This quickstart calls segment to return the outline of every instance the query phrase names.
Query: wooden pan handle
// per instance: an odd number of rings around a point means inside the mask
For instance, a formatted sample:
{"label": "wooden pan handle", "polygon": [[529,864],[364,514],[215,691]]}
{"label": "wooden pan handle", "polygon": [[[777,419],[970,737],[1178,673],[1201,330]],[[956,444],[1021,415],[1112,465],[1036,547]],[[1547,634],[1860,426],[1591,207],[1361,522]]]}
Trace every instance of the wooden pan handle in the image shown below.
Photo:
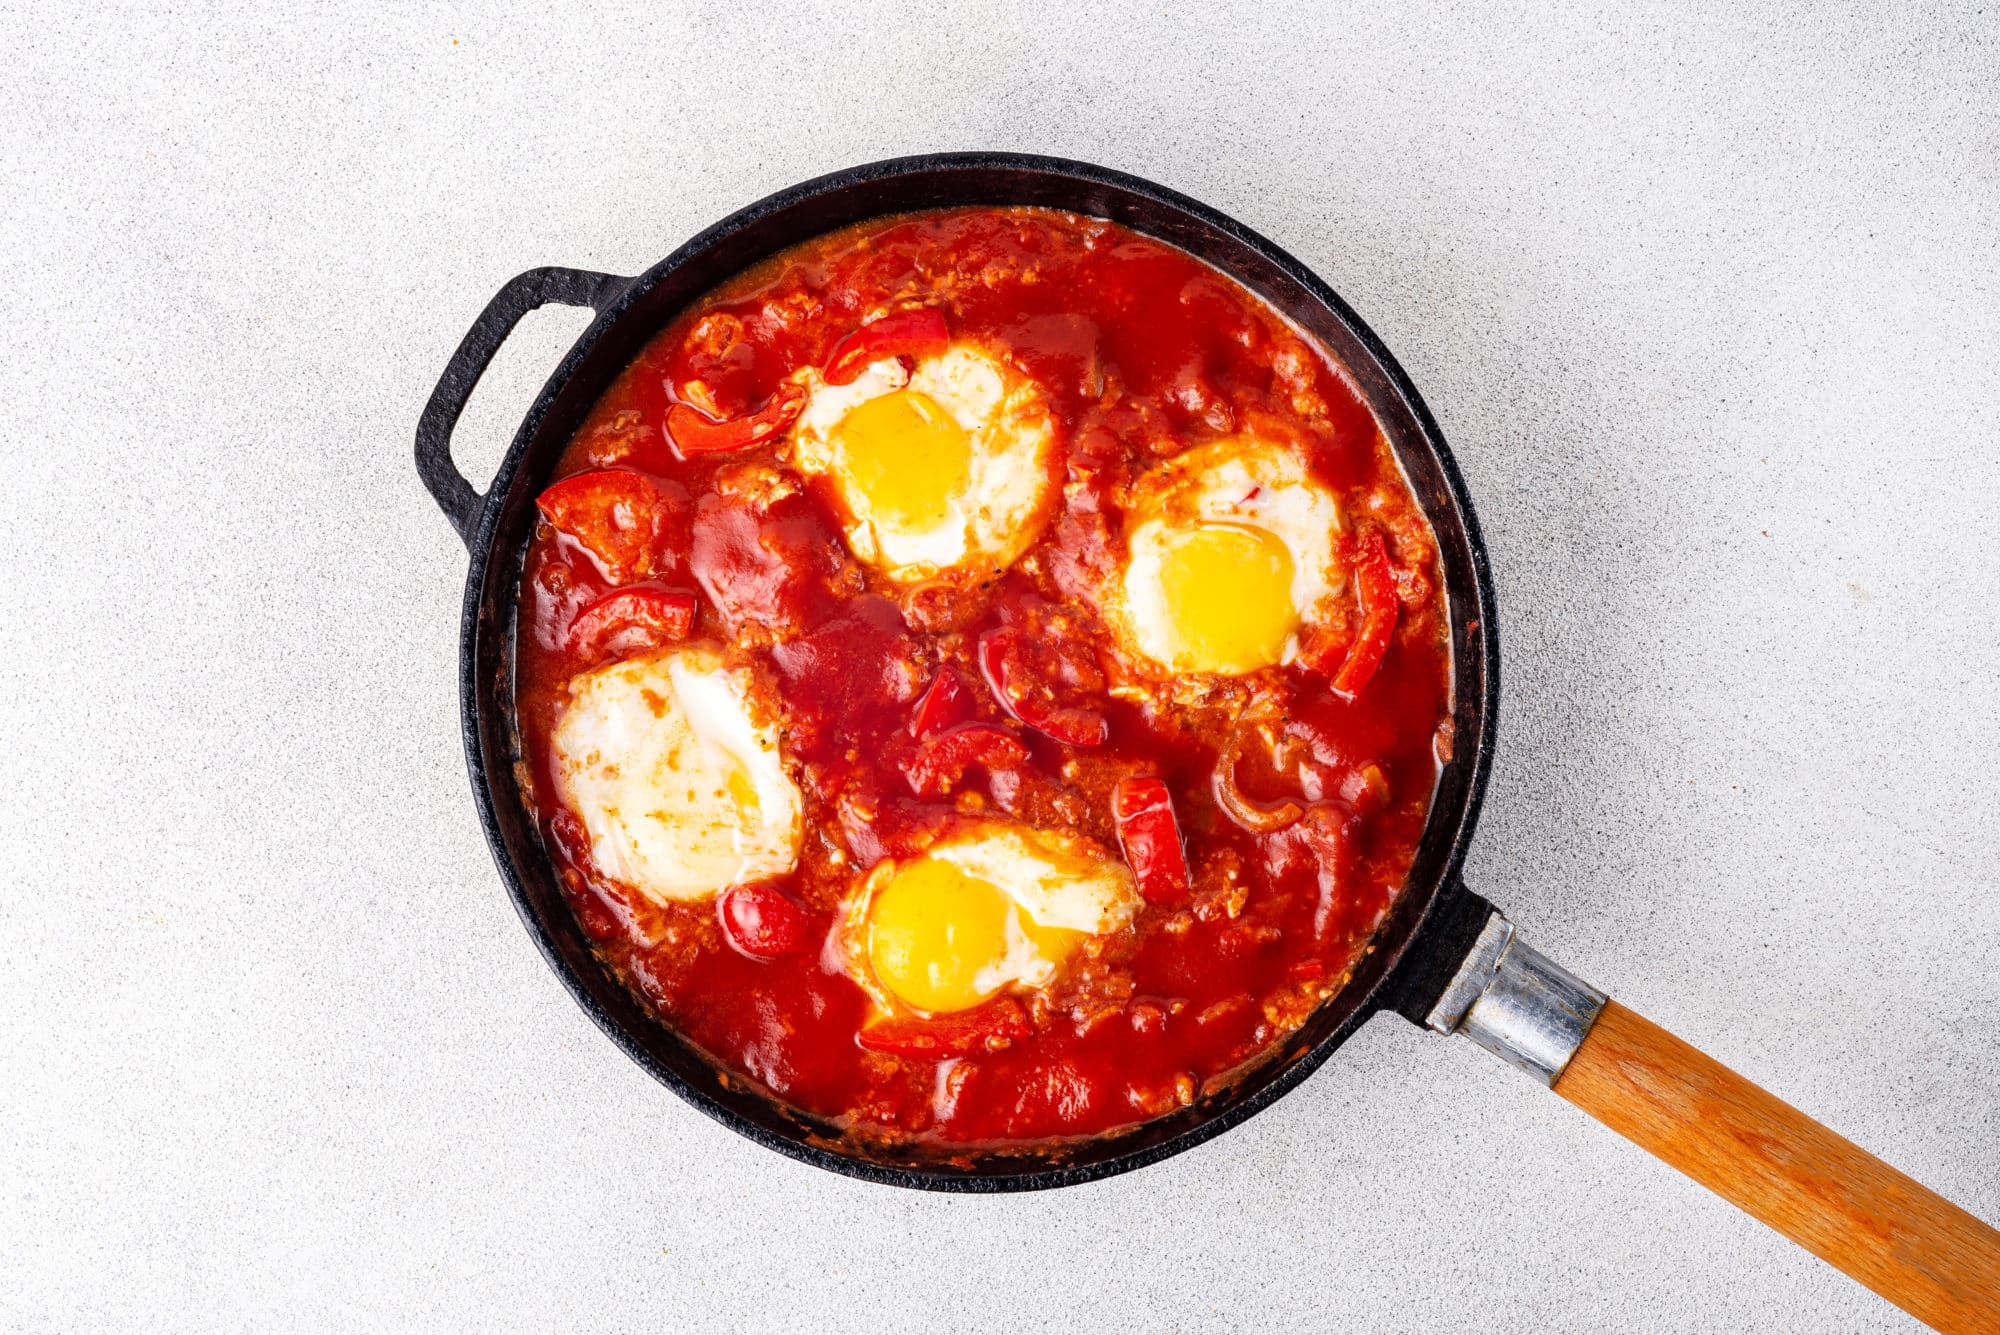
{"label": "wooden pan handle", "polygon": [[2000,1332],[2000,1232],[1613,1000],[1607,1001],[1553,1086],[1556,1093],[1625,1137],[1933,1327],[1944,1332]]}

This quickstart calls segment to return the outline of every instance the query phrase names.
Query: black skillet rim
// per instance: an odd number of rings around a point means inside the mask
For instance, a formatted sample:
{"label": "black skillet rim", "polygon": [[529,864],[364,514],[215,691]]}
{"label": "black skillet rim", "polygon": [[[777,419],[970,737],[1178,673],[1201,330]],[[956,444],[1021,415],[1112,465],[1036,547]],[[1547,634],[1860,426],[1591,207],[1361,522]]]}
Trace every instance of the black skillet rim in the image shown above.
{"label": "black skillet rim", "polygon": [[[1498,651],[1494,622],[1495,598],[1488,558],[1461,474],[1434,419],[1408,376],[1374,331],[1312,270],[1261,235],[1218,210],[1145,179],[1079,161],[1018,153],[968,152],[916,155],[867,163],[813,178],[757,200],[705,229],[629,283],[598,315],[558,364],[525,418],[479,505],[460,627],[460,718],[469,774],[484,834],[518,915],[546,961],[585,1012],[640,1067],[703,1114],[764,1147],[819,1168],[870,1182],[916,1189],[986,1193],[1048,1189],[1094,1181],[1162,1161],[1238,1126],[1297,1086],[1378,1009],[1411,1009],[1407,996],[1428,937],[1433,954],[1452,901],[1468,898],[1457,877],[1484,797],[1496,727]],[[1257,255],[1328,310],[1368,355],[1413,422],[1435,463],[1464,543],[1473,608],[1453,607],[1454,629],[1453,656],[1471,649],[1480,697],[1472,748],[1462,798],[1453,813],[1434,806],[1426,844],[1441,817],[1452,827],[1434,882],[1374,980],[1335,1026],[1275,1071],[1258,1070],[1244,1083],[1196,1105],[1197,1119],[1165,1139],[1081,1164],[1052,1164],[1019,1172],[965,1169],[943,1162],[918,1166],[881,1163],[770,1130],[742,1115],[664,1064],[601,1004],[561,952],[519,877],[497,814],[481,733],[482,718],[477,663],[487,585],[501,513],[528,450],[558,395],[608,330],[663,278],[750,224],[818,196],[911,174],[981,170],[1048,175],[1125,192],[1216,232]],[[992,1161],[1032,1163],[1032,1156],[1001,1153]],[[497,634],[513,634],[512,604]],[[1259,293],[1293,319],[1290,304]],[[1455,663],[1454,682],[1465,679]]]}

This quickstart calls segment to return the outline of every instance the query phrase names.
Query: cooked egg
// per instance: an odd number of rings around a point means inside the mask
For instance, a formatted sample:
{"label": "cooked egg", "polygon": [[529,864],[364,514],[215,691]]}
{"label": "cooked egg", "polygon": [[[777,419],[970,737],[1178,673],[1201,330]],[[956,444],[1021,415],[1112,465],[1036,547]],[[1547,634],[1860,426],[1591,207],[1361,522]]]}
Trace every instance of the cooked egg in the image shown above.
{"label": "cooked egg", "polygon": [[856,557],[904,583],[956,569],[1003,570],[1031,546],[1048,520],[1055,497],[1053,422],[1039,387],[981,351],[959,343],[907,370],[896,357],[876,361],[846,385],[829,385],[809,371],[805,377],[808,398],[794,431],[795,461],[805,473],[828,478],[841,507],[846,539]]}
{"label": "cooked egg", "polygon": [[1335,498],[1309,475],[1298,455],[1284,444],[1241,435],[1183,452],[1140,480],[1127,519],[1128,558],[1104,602],[1121,641],[1145,659],[1171,672],[1240,675],[1293,659],[1303,629],[1327,617],[1345,576],[1336,555],[1340,518]]}
{"label": "cooked egg", "polygon": [[748,672],[726,667],[714,648],[692,645],[658,656],[615,663],[576,678],[553,736],[557,795],[583,822],[597,869],[658,901],[699,901],[737,884],[781,874],[795,867],[802,840],[802,796],[781,762],[777,725],[752,719]]}
{"label": "cooked egg", "polygon": [[966,1010],[1008,990],[1032,990],[1048,986],[1084,940],[1125,928],[1140,905],[1129,871],[1115,855],[1082,838],[998,820],[982,820],[912,858],[879,862],[850,896],[837,940],[841,966],[885,1009],[939,1013]]}

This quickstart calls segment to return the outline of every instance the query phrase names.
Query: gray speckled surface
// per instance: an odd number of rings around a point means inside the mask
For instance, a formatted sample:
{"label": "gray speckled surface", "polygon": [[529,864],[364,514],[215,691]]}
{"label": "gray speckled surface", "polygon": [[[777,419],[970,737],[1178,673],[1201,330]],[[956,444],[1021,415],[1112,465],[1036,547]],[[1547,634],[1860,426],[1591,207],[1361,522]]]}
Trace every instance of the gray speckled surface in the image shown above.
{"label": "gray speckled surface", "polygon": [[[99,12],[0,4],[1,421],[7,509],[0,563],[0,1325],[10,1329],[646,1328],[1655,1331],[1907,1329],[1900,1315],[1473,1049],[1380,1018],[1290,1099],[1215,1144],[1126,1179],[1029,1199],[933,1199],[844,1181],[761,1152],[678,1104],[600,1038],[539,961],[500,891],[472,815],[456,739],[453,652],[464,554],[412,474],[411,427],[444,357],[499,282],[536,262],[636,272],[723,212],[798,178],[899,151],[994,146],[1081,156],[1151,176],[1235,213],[1315,265],[1395,347],[1453,441],[1485,522],[1504,605],[1502,746],[1470,876],[1553,955],[1990,1220],[2000,1216],[2000,902],[1994,888],[2000,557],[2000,16],[1981,4],[1832,8],[1469,6],[1458,11],[1120,7],[652,5],[555,21],[543,5],[385,17],[345,2],[280,17],[194,5]],[[465,457],[486,469],[579,319],[546,314],[523,328],[467,417]]]}

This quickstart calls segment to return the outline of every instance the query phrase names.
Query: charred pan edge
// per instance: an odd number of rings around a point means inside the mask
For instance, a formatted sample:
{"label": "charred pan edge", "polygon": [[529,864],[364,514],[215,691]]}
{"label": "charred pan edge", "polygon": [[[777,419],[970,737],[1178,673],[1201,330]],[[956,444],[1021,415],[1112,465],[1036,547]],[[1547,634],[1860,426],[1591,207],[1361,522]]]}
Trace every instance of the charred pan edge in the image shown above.
{"label": "charred pan edge", "polygon": [[[706,229],[611,298],[561,361],[530,409],[478,510],[461,621],[461,726],[472,788],[497,868],[532,939],[583,1009],[634,1061],[701,1111],[758,1144],[829,1171],[900,1187],[977,1192],[1036,1190],[1080,1184],[1159,1162],[1237,1126],[1297,1086],[1377,1009],[1427,1013],[1463,953],[1459,927],[1483,921],[1482,904],[1462,888],[1457,876],[1481,803],[1493,746],[1498,665],[1491,572],[1465,487],[1440,431],[1405,372],[1365,323],[1301,262],[1242,224],[1185,196],[1145,180],[1084,163],[1015,153],[961,153],[899,158],[850,168],[777,192]],[[869,217],[916,208],[1031,205],[1101,216],[1180,247],[1238,280],[1327,346],[1355,379],[1385,430],[1439,541],[1452,624],[1454,757],[1444,766],[1410,880],[1349,982],[1262,1064],[1190,1108],[1124,1131],[1035,1153],[977,1151],[951,1158],[835,1151],[839,1129],[780,1106],[732,1078],[725,1086],[705,1058],[640,1005],[590,952],[556,890],[514,773],[519,747],[511,716],[513,610],[532,508],[529,481],[551,465],[575,425],[609,380],[686,301],[773,250]]]}

